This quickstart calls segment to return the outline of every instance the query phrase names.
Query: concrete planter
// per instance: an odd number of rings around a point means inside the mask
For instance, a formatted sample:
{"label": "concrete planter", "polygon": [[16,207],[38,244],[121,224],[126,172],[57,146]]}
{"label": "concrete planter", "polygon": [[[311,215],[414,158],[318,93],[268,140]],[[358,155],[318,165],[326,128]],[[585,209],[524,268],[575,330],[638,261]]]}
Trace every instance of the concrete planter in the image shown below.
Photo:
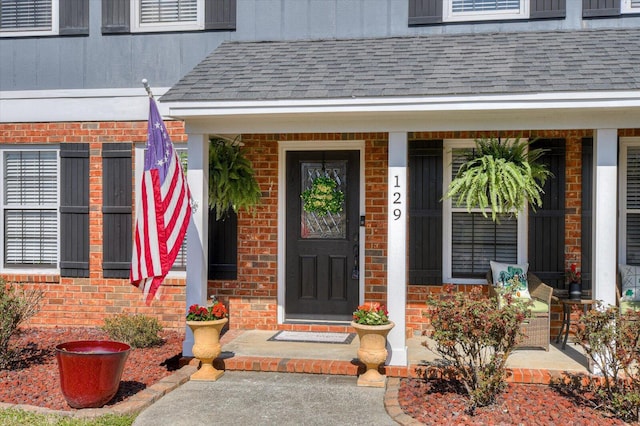
{"label": "concrete planter", "polygon": [[215,358],[219,356],[221,352],[221,346],[219,340],[221,330],[228,321],[228,317],[223,319],[210,321],[186,321],[187,325],[191,328],[194,336],[194,343],[192,351],[195,357],[200,360],[201,364],[200,368],[191,376],[191,380],[200,380],[215,381],[224,374],[224,371],[215,369],[212,364]]}
{"label": "concrete planter", "polygon": [[386,347],[386,338],[389,332],[395,325],[393,322],[385,325],[363,325],[355,322],[351,322],[351,326],[356,330],[360,341],[360,346],[357,355],[359,360],[365,364],[366,368],[366,372],[359,377],[357,383],[358,386],[372,387],[385,387],[386,376],[381,374],[378,370],[379,366],[385,362],[388,354]]}

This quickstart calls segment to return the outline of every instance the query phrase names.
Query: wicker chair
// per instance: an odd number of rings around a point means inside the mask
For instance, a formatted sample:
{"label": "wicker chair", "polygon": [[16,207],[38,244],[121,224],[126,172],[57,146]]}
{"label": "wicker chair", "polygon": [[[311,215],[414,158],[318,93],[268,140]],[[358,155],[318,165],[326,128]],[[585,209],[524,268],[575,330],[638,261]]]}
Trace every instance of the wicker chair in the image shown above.
{"label": "wicker chair", "polygon": [[[522,324],[525,336],[517,346],[519,348],[542,348],[546,351],[549,351],[550,337],[550,312],[553,289],[549,286],[543,283],[538,277],[531,273],[527,273],[527,277],[529,290],[531,297],[547,304],[548,308],[547,312],[542,312],[532,313],[532,316]],[[490,269],[486,275],[489,286],[489,296],[497,298],[498,295],[493,284],[492,273]]]}
{"label": "wicker chair", "polygon": [[620,315],[622,315],[628,312],[634,312],[632,311],[640,312],[640,302],[636,301],[622,301],[621,298],[622,298],[621,293],[622,281],[620,272],[619,270],[617,274],[616,287],[616,303],[618,307]]}

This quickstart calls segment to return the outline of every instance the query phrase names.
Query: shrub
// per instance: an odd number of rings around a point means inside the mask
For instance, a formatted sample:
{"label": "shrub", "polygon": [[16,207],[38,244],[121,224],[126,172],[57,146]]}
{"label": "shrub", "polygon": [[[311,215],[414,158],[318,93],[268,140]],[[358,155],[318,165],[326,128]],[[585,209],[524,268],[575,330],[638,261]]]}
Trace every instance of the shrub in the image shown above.
{"label": "shrub", "polygon": [[625,421],[640,421],[640,359],[640,312],[631,312],[619,317],[616,307],[604,308],[599,301],[596,308],[581,316],[577,324],[576,341],[582,347],[594,366],[599,377],[586,378],[578,375],[568,375],[567,380],[556,381],[555,385],[562,391],[571,395],[587,404],[603,410]]}
{"label": "shrub", "polygon": [[506,361],[522,334],[520,326],[529,313],[524,304],[517,302],[508,293],[504,297],[504,302],[499,307],[497,300],[490,299],[483,295],[479,286],[474,288],[470,293],[457,292],[453,295],[453,286],[447,284],[442,295],[429,294],[427,302],[429,308],[425,314],[430,318],[433,329],[428,335],[435,341],[435,348],[426,341],[425,346],[443,358],[443,378],[461,381],[470,399],[469,412],[473,413],[476,407],[486,406],[495,402],[496,396],[506,388]]}
{"label": "shrub", "polygon": [[111,318],[105,319],[105,325],[100,328],[108,334],[110,339],[124,342],[128,344],[133,348],[144,348],[158,345],[162,343],[162,338],[157,334],[163,329],[156,318],[151,317],[140,314],[133,315],[125,314],[121,314]]}
{"label": "shrub", "polygon": [[22,323],[35,315],[40,309],[40,304],[43,294],[40,290],[17,289],[13,284],[6,284],[4,279],[0,277],[0,369],[6,368],[12,360],[14,353],[9,346],[9,341],[11,337]]}

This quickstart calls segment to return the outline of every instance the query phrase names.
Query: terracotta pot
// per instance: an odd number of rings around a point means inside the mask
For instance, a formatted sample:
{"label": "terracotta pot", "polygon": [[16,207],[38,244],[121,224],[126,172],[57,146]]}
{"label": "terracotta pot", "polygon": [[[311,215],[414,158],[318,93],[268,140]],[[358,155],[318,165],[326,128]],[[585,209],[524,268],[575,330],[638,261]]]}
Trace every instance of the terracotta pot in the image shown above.
{"label": "terracotta pot", "polygon": [[118,390],[124,366],[131,347],[126,343],[111,341],[73,341],[60,344],[55,347],[62,392],[69,406],[73,408],[93,408],[102,407],[114,397]]}
{"label": "terracotta pot", "polygon": [[356,330],[360,341],[360,346],[357,354],[360,361],[366,365],[366,372],[359,377],[357,383],[358,386],[376,387],[385,387],[386,376],[381,374],[378,370],[379,366],[385,362],[388,354],[386,347],[386,338],[389,332],[395,325],[393,322],[385,325],[363,325],[355,322],[351,322],[351,326]]}
{"label": "terracotta pot", "polygon": [[191,376],[191,380],[203,380],[214,381],[223,375],[224,371],[215,369],[212,364],[215,358],[219,356],[221,352],[221,346],[219,340],[221,330],[228,321],[228,317],[223,319],[210,321],[186,321],[187,325],[191,328],[194,336],[194,344],[192,348],[193,355],[201,362],[200,369]]}

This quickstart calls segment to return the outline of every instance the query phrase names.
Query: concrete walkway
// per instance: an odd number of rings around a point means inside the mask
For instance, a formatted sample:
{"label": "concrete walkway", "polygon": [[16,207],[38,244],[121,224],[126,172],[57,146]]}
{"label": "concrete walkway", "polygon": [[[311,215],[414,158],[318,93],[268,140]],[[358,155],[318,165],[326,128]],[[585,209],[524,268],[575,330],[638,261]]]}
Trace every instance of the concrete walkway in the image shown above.
{"label": "concrete walkway", "polygon": [[204,382],[190,381],[167,394],[141,413],[134,422],[134,426],[158,426],[163,425],[188,426],[214,424],[235,425],[367,425],[397,425],[387,413],[384,406],[385,389],[356,387],[356,377],[309,374],[228,371],[216,382]]}

